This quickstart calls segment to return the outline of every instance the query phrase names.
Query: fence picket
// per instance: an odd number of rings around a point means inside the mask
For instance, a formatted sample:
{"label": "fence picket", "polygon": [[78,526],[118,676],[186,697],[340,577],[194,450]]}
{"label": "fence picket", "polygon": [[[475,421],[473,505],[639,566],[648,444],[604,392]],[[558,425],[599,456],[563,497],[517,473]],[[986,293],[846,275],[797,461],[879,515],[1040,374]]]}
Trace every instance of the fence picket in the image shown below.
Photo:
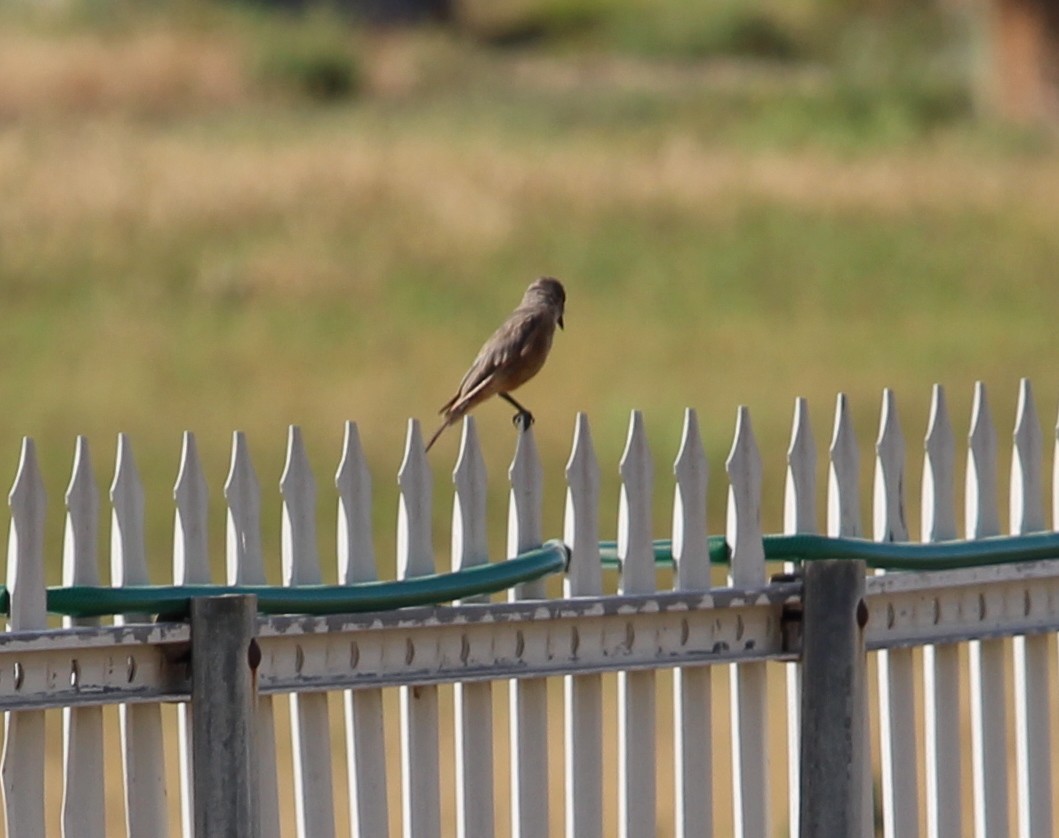
{"label": "fence picket", "polygon": [[[126,830],[129,836],[151,835],[166,838],[169,833],[161,708],[158,704],[133,704],[120,705],[119,718],[122,743]],[[150,585],[146,561],[144,525],[144,493],[128,436],[121,432],[117,439],[114,475],[109,491],[112,508],[110,544],[111,585]],[[115,616],[115,624],[150,622],[149,615],[127,614]]]}
{"label": "fence picket", "polygon": [[[43,629],[47,627],[43,553],[43,535],[46,499],[34,441],[26,436],[22,442],[19,464],[9,499],[11,514],[8,544],[6,583],[10,599],[9,631],[27,631]],[[5,719],[5,740],[0,765],[0,787],[3,791],[5,824],[8,838],[37,838],[45,834],[44,819],[45,712],[41,710],[7,712]],[[45,674],[27,670],[22,675],[27,689],[39,688]]]}
{"label": "fence picket", "polygon": [[[1016,636],[1013,640],[1015,724],[1019,831],[1022,838],[1041,838],[1052,834],[1048,643],[1047,634]],[[1010,528],[1013,535],[1040,531],[1045,528],[1041,489],[1042,436],[1030,381],[1021,379],[1015,425],[1010,495]],[[1045,593],[1028,588],[1027,614],[1045,604],[1039,601]]]}
{"label": "fence picket", "polygon": [[[674,673],[674,718],[677,727],[674,733],[676,834],[682,838],[708,838],[713,834],[712,755],[711,707],[712,701],[712,667],[678,667]],[[696,411],[688,407],[685,411],[680,447],[673,467],[676,483],[674,499],[673,554],[676,570],[675,587],[680,590],[708,590],[711,586],[707,533],[706,503],[708,476],[708,464],[703,447]]]}
{"label": "fence picket", "polygon": [[[454,684],[457,803],[457,834],[463,838],[494,834],[493,771],[492,684],[488,681]],[[486,470],[480,447],[474,418],[468,415],[464,420],[458,457],[453,473],[455,487],[453,517],[451,558],[453,571],[488,563],[486,488]],[[466,598],[461,602],[489,602],[488,595]]]}
{"label": "fence picket", "polygon": [[[618,672],[619,711],[620,834],[629,838],[654,835],[656,805],[655,670]],[[618,555],[621,562],[620,592],[624,594],[642,594],[656,591],[652,522],[653,464],[647,444],[641,411],[634,410],[631,415],[625,450],[620,462],[621,488],[618,524]],[[650,637],[636,637],[634,623],[630,621],[626,626],[628,647],[652,642]]]}
{"label": "fence picket", "polygon": [[[730,665],[733,769],[733,794],[735,834],[744,838],[771,835],[771,825],[767,746],[767,684],[765,663],[754,662]],[[731,548],[731,558],[729,584],[738,587],[754,587],[765,583],[766,575],[760,518],[762,462],[753,433],[748,408],[739,406],[734,439],[726,464],[729,481],[726,534]]]}
{"label": "fence picket", "polygon": [[[290,695],[291,723],[294,764],[295,809],[298,833],[303,838],[326,838],[335,834],[329,718],[326,693],[304,693]],[[299,426],[289,427],[286,463],[279,484],[283,499],[283,510],[281,527],[283,580],[285,585],[309,585],[322,583],[316,540],[316,489]]]}
{"label": "fence picket", "polygon": [[[549,830],[548,771],[548,727],[547,680],[537,679],[514,679],[509,686],[511,737],[512,834],[518,838],[531,838],[547,835]],[[519,433],[513,459],[508,471],[510,486],[507,547],[508,556],[513,556],[539,545],[541,540],[542,471],[532,426]],[[546,596],[544,580],[517,585],[510,593],[510,600],[541,599]],[[541,642],[538,638],[525,638],[527,643]]]}
{"label": "fence picket", "polygon": [[[926,645],[923,652],[926,743],[927,820],[928,834],[934,838],[963,834],[961,807],[952,805],[961,795],[960,676],[959,649],[958,644]],[[922,542],[938,542],[956,538],[954,478],[955,443],[943,388],[937,384],[933,388],[929,422],[924,444],[925,452],[922,488]]]}
{"label": "fence picket", "polygon": [[[878,652],[878,669],[880,716],[880,742],[883,781],[884,832],[887,838],[919,835],[918,772],[917,738],[915,728],[910,722],[915,716],[914,658],[912,649],[892,649]],[[873,484],[873,536],[875,541],[888,542],[908,541],[903,495],[905,444],[897,415],[896,400],[892,391],[888,388],[884,390],[879,433],[876,443],[876,465]]]}
{"label": "fence picket", "polygon": [[[440,818],[438,716],[438,694],[436,685],[401,686],[400,693],[401,722],[403,827],[406,838],[437,838],[441,835]],[[418,420],[409,419],[404,457],[398,473],[399,497],[397,544],[398,577],[403,579],[435,573],[431,534],[431,476]],[[414,648],[406,652],[414,656]]]}
{"label": "fence picket", "polygon": [[[836,398],[832,436],[829,448],[829,460],[827,494],[827,513],[826,528],[828,536],[859,537],[861,533],[859,501],[859,454],[847,397],[841,392]],[[864,780],[862,811],[865,818],[864,835],[874,834],[874,791],[871,781],[871,772],[865,769],[862,773]],[[870,754],[870,746],[866,741],[862,751]]]}
{"label": "fence picket", "polygon": [[[816,449],[806,399],[799,397],[795,402],[791,438],[787,452],[787,462],[784,503],[784,533],[816,533]],[[789,833],[792,837],[800,834],[800,769],[800,760],[796,757],[800,752],[801,665],[796,662],[786,665],[788,757],[788,807]],[[784,571],[792,574],[796,570],[795,563],[787,562]]]}
{"label": "fence picket", "polygon": [[[223,489],[227,507],[226,518],[226,577],[229,584],[266,584],[261,544],[260,509],[260,488],[249,453],[248,445],[244,432],[236,431],[233,435],[229,470]],[[258,696],[254,721],[260,827],[263,838],[278,838],[280,828],[273,696]]]}
{"label": "fence picket", "polygon": [[[103,740],[102,707],[63,708],[63,745],[64,783],[61,815],[63,836],[101,836],[105,835]],[[65,498],[67,510],[63,546],[63,585],[99,585],[97,550],[99,513],[99,500],[87,437],[77,436],[73,467]],[[65,626],[99,625],[98,618],[67,618],[63,620]],[[80,675],[76,668],[68,677],[75,679]]]}
{"label": "fence picket", "polygon": [[[364,837],[388,834],[388,806],[384,714],[382,689],[345,690],[344,697],[348,776],[352,834]],[[340,584],[348,584],[375,581],[377,576],[371,526],[371,481],[356,425],[348,420],[345,424],[341,457],[335,478],[338,499],[337,552]]]}
{"label": "fence picket", "polygon": [[[200,462],[195,435],[186,431],[183,435],[180,465],[174,489],[175,508],[173,565],[175,585],[185,585],[211,582],[207,548],[207,512],[208,490]],[[182,702],[178,708],[178,749],[181,783],[182,838],[192,838],[194,826],[193,770],[191,740],[191,723],[188,704]]]}
{"label": "fence picket", "polygon": [[[603,761],[602,676],[597,673],[565,677],[565,818],[567,838],[602,838],[603,818],[602,787]],[[564,582],[565,597],[597,596],[602,593],[602,571],[599,549],[599,487],[600,473],[587,416],[579,411],[576,418],[571,453],[565,468],[567,487],[563,538],[571,551],[569,569]],[[579,642],[575,628],[571,643]]]}
{"label": "fence picket", "polygon": [[[1004,838],[1008,833],[1008,779],[1007,760],[992,758],[997,754],[1007,754],[1007,723],[1005,642],[1002,638],[970,642],[969,649],[972,766],[975,834],[978,838]],[[997,497],[997,441],[995,429],[990,413],[985,385],[979,381],[975,387],[968,443],[965,506],[965,537],[969,539],[998,535],[1000,531]],[[988,613],[999,612],[1003,603],[996,595],[985,592],[981,605]]]}

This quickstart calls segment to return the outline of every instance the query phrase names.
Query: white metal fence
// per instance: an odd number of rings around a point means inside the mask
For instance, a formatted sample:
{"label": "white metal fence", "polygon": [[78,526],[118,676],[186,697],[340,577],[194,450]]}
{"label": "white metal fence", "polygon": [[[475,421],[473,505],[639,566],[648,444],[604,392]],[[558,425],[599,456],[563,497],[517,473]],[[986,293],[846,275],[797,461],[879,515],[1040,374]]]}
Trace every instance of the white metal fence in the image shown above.
{"label": "white metal fence", "polygon": [[[674,590],[658,591],[653,537],[665,533],[651,515],[655,473],[640,414],[634,411],[620,468],[620,592],[605,596],[599,542],[600,473],[586,416],[578,414],[567,472],[564,540],[572,553],[562,599],[548,599],[543,581],[519,585],[504,604],[487,600],[359,615],[269,617],[259,621],[254,773],[263,835],[330,836],[348,826],[353,835],[540,835],[590,836],[799,834],[800,582],[794,577],[769,581],[760,521],[762,465],[746,408],[740,409],[726,469],[729,488],[725,532],[732,552],[727,586],[711,587],[706,514],[707,465],[694,411],[688,410],[675,465],[672,540]],[[995,836],[1048,836],[1054,829],[1051,718],[1057,698],[1052,633],[1059,629],[1059,560],[958,570],[889,573],[868,579],[866,645],[873,650],[870,767],[861,791],[866,833],[876,809],[884,835]],[[6,834],[38,837],[59,824],[67,837],[107,834],[106,787],[120,771],[127,834],[150,837],[193,830],[189,626],[130,614],[110,625],[67,618],[68,629],[47,629],[44,582],[45,501],[33,442],[26,439],[12,492],[7,576],[11,631],[0,640],[0,708],[7,710],[1,771]],[[827,478],[826,534],[897,542],[910,539],[903,508],[905,448],[892,392],[885,392],[876,450],[872,529],[861,530],[857,447],[845,397],[838,397]],[[337,475],[339,580],[345,585],[375,580],[370,480],[355,425],[349,423]],[[299,430],[291,428],[283,477],[282,564],[284,585],[312,585],[322,580],[315,528],[316,488]],[[399,475],[398,576],[408,578],[437,573],[431,525],[431,475],[417,422],[411,420]],[[227,484],[227,583],[264,584],[258,483],[243,435],[235,434]],[[121,435],[110,493],[111,575],[115,586],[147,584],[143,494],[128,440]],[[925,439],[921,540],[929,542],[956,538],[957,453],[943,391],[937,387]],[[472,419],[467,419],[453,479],[452,568],[487,562],[486,472]],[[87,441],[79,438],[66,500],[63,584],[98,585],[99,504]],[[967,539],[999,534],[997,441],[983,386],[977,385],[970,427],[964,496]],[[207,583],[206,487],[193,436],[186,433],[175,494],[174,582]],[[1023,380],[1015,426],[1010,505],[1013,533],[1044,531],[1042,436],[1030,386]],[[510,472],[508,551],[511,556],[542,543],[541,469],[532,430],[520,434]],[[816,452],[805,401],[797,401],[787,463],[783,532],[812,532],[816,526]],[[104,706],[120,703],[120,770],[107,741]],[[45,711],[62,706],[62,759],[50,755]],[[50,791],[61,787],[61,814],[49,813]],[[180,701],[174,734],[166,702]],[[180,795],[166,784],[179,774]]]}

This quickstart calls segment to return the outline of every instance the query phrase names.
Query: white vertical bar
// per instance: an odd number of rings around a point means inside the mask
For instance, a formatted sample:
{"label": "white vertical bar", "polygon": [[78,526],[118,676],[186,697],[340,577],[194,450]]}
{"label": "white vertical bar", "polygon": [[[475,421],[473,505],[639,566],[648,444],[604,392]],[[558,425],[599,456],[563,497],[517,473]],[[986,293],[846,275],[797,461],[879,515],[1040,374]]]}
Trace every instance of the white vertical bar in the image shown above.
{"label": "white vertical bar", "polygon": [[[1006,838],[1008,831],[1008,762],[1005,642],[1002,638],[969,643],[972,755],[975,835],[979,838]],[[968,443],[965,507],[965,534],[968,539],[999,535],[1000,530],[997,495],[997,441],[984,384],[976,382]],[[999,608],[1004,603],[986,591],[984,605],[987,610]]]}
{"label": "white vertical bar", "polygon": [[[963,834],[961,806],[956,804],[961,795],[960,690],[960,669],[958,644],[928,645],[923,648],[926,738],[927,824],[931,838]],[[954,474],[955,444],[943,388],[936,384],[933,389],[930,415],[925,442],[925,455],[922,488],[922,541],[933,542],[955,539],[957,535],[955,515]]]}
{"label": "white vertical bar", "polygon": [[[807,400],[799,397],[796,401],[790,442],[787,452],[787,463],[784,504],[784,533],[816,533],[816,447],[810,423]],[[789,834],[793,837],[799,835],[800,771],[800,744],[801,664],[797,662],[786,664],[787,687],[788,787],[788,806]],[[785,564],[785,572],[792,573],[797,569],[791,561]]]}
{"label": "white vertical bar", "polygon": [[[174,489],[174,498],[176,503],[174,527],[174,584],[181,585],[211,582],[207,550],[207,510],[208,492],[199,459],[196,441],[192,433],[184,432],[180,465]],[[181,802],[182,836],[192,838],[194,825],[191,729],[188,703],[181,703],[178,708],[179,759],[181,782]]]}
{"label": "white vertical bar", "polygon": [[[266,584],[260,536],[260,490],[244,432],[235,431],[233,435],[229,470],[223,489],[227,505],[226,524],[226,577],[229,584]],[[262,838],[278,838],[280,827],[273,696],[258,695],[254,720],[260,826]]]}
{"label": "white vertical bar", "polygon": [[[131,836],[151,835],[166,838],[169,832],[161,707],[157,704],[124,704],[118,709],[123,750],[124,789],[127,834]],[[110,542],[111,581],[114,586],[150,584],[146,563],[144,529],[144,493],[128,437],[123,433],[118,435],[114,477],[109,491],[112,507]],[[149,615],[129,614],[115,617],[116,624],[149,622]]]}
{"label": "white vertical bar", "polygon": [[[598,673],[565,677],[565,818],[567,838],[602,838],[603,805],[602,800],[603,753],[602,700],[602,677]],[[567,484],[564,530],[564,540],[572,552],[564,584],[565,597],[596,596],[602,594],[602,571],[599,548],[599,470],[587,417],[584,413],[577,413],[571,453],[565,468]]]}
{"label": "white vertical bar", "polygon": [[[64,784],[61,816],[63,836],[103,837],[105,829],[102,706],[91,707],[63,708],[63,740]],[[65,496],[67,510],[63,547],[63,586],[99,584],[97,553],[99,502],[87,437],[77,436],[72,474]],[[66,618],[63,626],[99,625],[98,618]],[[76,678],[78,673],[74,670],[69,677]]]}
{"label": "white vertical bar", "polygon": [[[845,394],[839,393],[836,399],[832,439],[829,448],[829,463],[827,493],[827,532],[829,536],[857,537],[861,535],[859,500],[859,457],[856,439]],[[865,819],[864,836],[874,835],[874,792],[870,770],[863,770],[861,774],[864,782],[862,813]],[[863,750],[867,759],[871,753],[866,718]]]}
{"label": "white vertical bar", "polygon": [[[618,672],[619,707],[620,834],[625,838],[637,838],[654,835],[656,812],[655,674],[652,669]],[[624,594],[650,593],[656,591],[651,512],[652,507],[653,467],[640,411],[634,410],[631,415],[626,445],[619,468],[622,480],[618,522],[618,555],[622,566],[620,590]],[[634,621],[626,625],[630,650],[636,644],[651,644],[652,637],[636,637]]]}
{"label": "white vertical bar", "polygon": [[[349,792],[352,834],[365,837],[388,834],[388,801],[382,689],[345,690],[344,696]],[[375,581],[377,577],[371,522],[371,480],[356,424],[346,421],[341,458],[335,479],[338,496],[337,550],[340,584],[352,584]]]}
{"label": "white vertical bar", "polygon": [[[512,834],[517,838],[534,838],[547,835],[549,827],[548,772],[548,715],[546,678],[512,680],[509,693],[511,736]],[[510,557],[541,545],[541,516],[542,472],[532,427],[519,434],[513,459],[509,469],[510,491],[507,548]],[[516,586],[509,595],[512,600],[544,598],[546,594],[544,580],[538,580]]]}
{"label": "white vertical bar", "polygon": [[[488,681],[454,684],[457,787],[457,834],[462,838],[494,834],[492,684]],[[464,419],[459,453],[453,475],[455,485],[451,555],[453,572],[488,562],[486,527],[486,471],[478,440],[474,417],[468,416]],[[467,598],[462,602],[489,602],[489,596],[485,594]]]}
{"label": "white vertical bar", "polygon": [[[34,441],[27,437],[23,438],[19,465],[9,499],[11,514],[8,544],[6,583],[10,599],[9,631],[38,630],[47,628],[45,587],[43,565],[43,532],[46,502]],[[5,737],[0,769],[2,784],[6,833],[9,838],[38,838],[44,834],[44,773],[45,713],[41,710],[9,712],[5,715]],[[39,679],[44,673],[22,672],[22,677]]]}
{"label": "white vertical bar", "polygon": [[[711,696],[712,666],[676,668],[674,675],[675,765],[675,791],[676,833],[679,838],[710,838],[713,833]],[[673,468],[676,479],[672,539],[677,589],[705,591],[711,587],[706,512],[708,465],[702,444],[696,411],[688,407],[685,412],[681,444]]]}
{"label": "white vertical bar", "polygon": [[[440,816],[438,718],[438,687],[428,686],[401,686],[400,691],[402,762],[403,776],[402,794],[404,835],[408,838],[440,838]],[[402,579],[435,573],[431,531],[432,480],[418,420],[409,419],[404,457],[398,474],[399,502],[397,541],[397,575]]]}
{"label": "white vertical bar", "polygon": [[[326,838],[335,834],[329,718],[326,693],[306,693],[290,695],[295,791],[295,809],[299,835],[303,838]],[[308,462],[300,429],[293,425],[289,427],[286,464],[279,484],[283,499],[283,511],[281,524],[283,580],[287,586],[321,584],[321,578],[316,539],[316,486]]]}
{"label": "white vertical bar", "polygon": [[[735,834],[744,838],[763,838],[771,833],[767,735],[768,714],[766,664],[756,663],[731,664],[731,693],[734,813]],[[748,408],[739,406],[734,439],[726,464],[729,481],[726,534],[732,551],[729,583],[736,587],[760,586],[767,580],[760,523],[762,463],[753,433]]]}
{"label": "white vertical bar", "polygon": [[[914,721],[915,715],[914,657],[911,649],[880,650],[877,658],[880,696],[880,747],[882,756],[884,833],[887,838],[902,838],[919,835],[918,758]],[[903,493],[905,445],[897,416],[896,399],[888,387],[884,392],[879,433],[876,443],[876,466],[874,475],[873,520],[873,538],[881,542],[898,542],[908,540]]]}
{"label": "white vertical bar", "polygon": [[[1022,838],[1042,838],[1052,834],[1052,823],[1049,694],[1049,656],[1047,635],[1015,636],[1013,643],[1016,752],[1019,833]],[[1041,483],[1042,461],[1042,436],[1030,382],[1022,378],[1020,385],[1017,414],[1015,424],[1010,496],[1010,526],[1012,534],[1023,534],[1045,530]],[[1041,594],[1029,589],[1028,615],[1043,604]]]}

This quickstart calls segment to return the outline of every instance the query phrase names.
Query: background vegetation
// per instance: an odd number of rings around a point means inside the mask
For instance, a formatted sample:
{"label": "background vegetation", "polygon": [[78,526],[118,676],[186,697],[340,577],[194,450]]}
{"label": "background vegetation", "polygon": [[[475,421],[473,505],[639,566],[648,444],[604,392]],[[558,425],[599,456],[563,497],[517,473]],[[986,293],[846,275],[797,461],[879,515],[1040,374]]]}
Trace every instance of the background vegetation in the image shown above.
{"label": "background vegetation", "polygon": [[[147,489],[149,555],[158,582],[171,575],[172,493],[183,429],[197,431],[212,495],[212,560],[222,578],[224,481],[232,429],[247,431],[262,487],[267,567],[279,582],[279,479],[287,425],[302,425],[321,489],[320,546],[325,579],[334,579],[332,479],[345,418],[357,420],[373,470],[382,574],[392,574],[397,473],[408,416],[419,417],[426,431],[478,347],[537,274],[554,273],[568,285],[567,323],[545,372],[520,394],[535,413],[546,478],[545,530],[561,533],[563,473],[576,410],[589,412],[604,479],[603,532],[611,534],[617,514],[617,468],[631,407],[644,409],[655,457],[659,537],[669,529],[670,478],[685,405],[698,408],[712,468],[711,530],[723,529],[726,456],[737,404],[749,404],[766,467],[765,530],[780,529],[784,457],[794,397],[808,396],[823,465],[836,392],[849,393],[862,449],[870,456],[882,387],[896,389],[909,447],[909,486],[917,486],[931,384],[946,385],[958,436],[966,432],[973,382],[988,382],[1002,440],[1010,430],[1019,376],[1033,378],[1045,428],[1056,414],[1055,327],[1059,146],[1045,133],[993,124],[975,114],[976,35],[961,7],[767,0],[516,0],[500,5],[468,0],[451,28],[368,31],[323,8],[291,16],[239,4],[76,2],[64,6],[7,4],[0,12],[0,474],[14,476],[20,435],[37,438],[50,496],[49,579],[60,578],[62,500],[76,433],[89,435],[104,498],[119,430],[130,434]],[[514,443],[508,407],[497,402],[477,412],[492,479],[493,545],[503,551],[504,474]],[[433,453],[439,565],[447,563],[449,475],[459,435],[452,431]]]}

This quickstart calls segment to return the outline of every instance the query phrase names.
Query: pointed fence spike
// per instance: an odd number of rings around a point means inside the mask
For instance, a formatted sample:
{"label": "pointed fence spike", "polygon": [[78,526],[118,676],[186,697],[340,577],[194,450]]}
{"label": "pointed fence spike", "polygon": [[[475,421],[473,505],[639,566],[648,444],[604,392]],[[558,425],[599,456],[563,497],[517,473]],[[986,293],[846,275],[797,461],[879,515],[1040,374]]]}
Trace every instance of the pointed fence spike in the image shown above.
{"label": "pointed fence spike", "polygon": [[859,503],[859,463],[857,445],[846,395],[840,392],[836,400],[833,434],[829,450],[829,459],[827,531],[829,536],[843,536],[856,537],[861,535]]}
{"label": "pointed fence spike", "polygon": [[233,432],[230,464],[223,491],[227,506],[226,521],[226,578],[230,584],[266,584],[266,578],[264,570],[260,528],[260,486],[252,461],[246,436],[241,430]]}
{"label": "pointed fence spike", "polygon": [[975,385],[970,432],[968,438],[968,452],[965,501],[966,534],[967,538],[978,538],[1000,534],[998,502],[997,462],[998,445],[995,426],[992,418],[985,384],[979,380]]}
{"label": "pointed fence spike", "polygon": [[43,557],[44,523],[46,507],[46,497],[34,440],[24,436],[16,477],[9,495],[11,518],[9,533],[6,583],[10,598],[9,629],[13,631],[43,629],[47,627]]}
{"label": "pointed fence spike", "polygon": [[92,465],[88,440],[83,436],[77,436],[74,459],[70,482],[65,493],[65,501],[67,509],[63,547],[63,584],[67,586],[74,585],[97,585],[99,581],[97,558],[97,549],[99,498]]}
{"label": "pointed fence spike", "polygon": [[791,438],[787,452],[787,463],[784,508],[784,533],[816,532],[816,446],[811,426],[807,400],[799,396],[795,402]]}
{"label": "pointed fence spike", "polygon": [[372,488],[370,474],[361,444],[358,429],[355,423],[346,420],[341,459],[336,473],[335,484],[338,494],[337,550],[340,582],[346,584],[373,581],[378,579],[372,532]]}
{"label": "pointed fence spike", "polygon": [[[507,550],[508,556],[515,556],[542,544],[542,525],[541,520],[543,473],[532,425],[518,434],[515,452],[508,471],[510,487],[508,511]],[[546,582],[542,579],[517,585],[509,593],[510,600],[544,598],[546,594]]]}
{"label": "pointed fence spike", "polygon": [[631,413],[625,449],[619,465],[619,472],[622,479],[618,523],[618,554],[622,564],[620,590],[624,593],[649,593],[656,589],[651,513],[652,509],[653,463],[647,443],[642,414],[638,409]]}
{"label": "pointed fence spike", "polygon": [[118,433],[114,475],[109,491],[112,508],[111,541],[111,579],[114,586],[150,584],[146,560],[145,545],[144,514],[145,503],[144,490],[136,464],[130,440],[126,433]]}
{"label": "pointed fence spike", "polygon": [[207,541],[207,518],[208,490],[200,462],[196,440],[193,433],[185,431],[183,435],[180,467],[174,490],[176,509],[174,536],[174,579],[177,584],[210,583]]}
{"label": "pointed fence spike", "polygon": [[873,481],[873,535],[875,540],[884,542],[905,541],[909,538],[905,514],[903,490],[904,474],[905,442],[897,414],[896,397],[890,388],[884,389],[879,432],[876,443],[876,465]]}
{"label": "pointed fence spike", "polygon": [[[489,562],[486,530],[487,474],[480,446],[474,416],[466,416],[463,421],[459,452],[452,476],[455,488],[452,524],[452,542],[451,559],[453,571]],[[489,601],[486,594],[467,601]]]}
{"label": "pointed fence spike", "polygon": [[300,428],[293,424],[289,427],[286,463],[279,484],[283,499],[282,531],[282,561],[284,585],[321,584],[321,575],[317,550],[315,521],[316,505],[316,486],[308,461]]}
{"label": "pointed fence spike", "polygon": [[685,590],[707,590],[710,586],[710,570],[707,531],[706,503],[708,479],[708,464],[703,445],[696,411],[689,407],[685,411],[680,447],[673,467],[676,483],[674,500],[672,553],[676,567],[676,587]]}
{"label": "pointed fence spike", "polygon": [[587,415],[579,411],[575,419],[574,436],[570,455],[565,467],[567,486],[564,525],[564,540],[571,550],[571,557],[565,582],[566,594],[570,596],[589,596],[602,594],[602,569],[599,550],[599,524],[598,519],[600,472]]}
{"label": "pointed fence spike", "polygon": [[934,384],[928,428],[924,443],[925,455],[922,488],[922,540],[927,541],[941,541],[957,538],[955,512],[955,441],[944,389],[940,384]]}
{"label": "pointed fence spike", "polygon": [[732,552],[731,560],[730,583],[738,587],[750,587],[764,583],[766,576],[760,517],[762,474],[762,461],[753,432],[748,408],[742,405],[738,409],[734,441],[725,464],[730,484],[728,494],[726,533]]}
{"label": "pointed fence spike", "polygon": [[409,418],[404,456],[398,473],[399,499],[397,549],[398,577],[403,579],[435,573],[431,528],[432,480],[430,467],[425,454],[419,421]]}
{"label": "pointed fence spike", "polygon": [[1014,452],[1012,464],[1010,498],[1010,516],[1012,532],[1021,534],[1045,530],[1043,507],[1041,470],[1043,442],[1040,424],[1030,381],[1023,377],[1020,385],[1014,435]]}

